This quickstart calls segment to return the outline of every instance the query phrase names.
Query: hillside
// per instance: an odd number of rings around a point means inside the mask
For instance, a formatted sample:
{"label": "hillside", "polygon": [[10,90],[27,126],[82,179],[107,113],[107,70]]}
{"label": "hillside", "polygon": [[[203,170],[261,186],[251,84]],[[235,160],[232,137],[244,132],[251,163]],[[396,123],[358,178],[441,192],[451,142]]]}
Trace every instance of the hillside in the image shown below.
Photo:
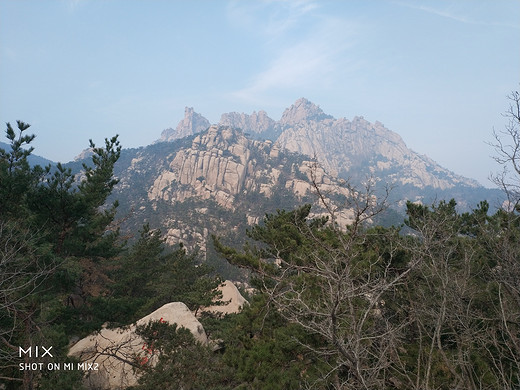
{"label": "hillside", "polygon": [[[28,161],[31,166],[39,165],[43,167],[49,165],[49,164],[53,165],[55,163],[54,162],[48,159],[38,155],[32,154],[28,156]],[[8,151],[12,148],[9,144],[0,141],[0,149],[2,149]]]}
{"label": "hillside", "polygon": [[[304,155],[282,150],[270,140],[262,141],[249,139],[239,130],[223,126],[211,126],[204,132],[170,142],[160,142],[144,148],[123,150],[121,157],[115,168],[115,174],[120,180],[112,196],[120,202],[119,215],[124,221],[123,226],[125,230],[135,232],[146,221],[154,228],[161,228],[169,245],[181,242],[189,247],[198,246],[205,253],[207,249],[205,245],[212,234],[226,236],[230,241],[243,242],[243,234],[246,228],[261,221],[266,213],[272,213],[279,209],[291,209],[305,203],[313,204],[313,214],[317,215],[324,212],[312,183],[312,178],[331,204],[337,207],[344,203],[349,193],[343,181],[327,174],[323,168]],[[350,213],[346,210],[338,214],[338,222],[343,225],[349,222]]]}

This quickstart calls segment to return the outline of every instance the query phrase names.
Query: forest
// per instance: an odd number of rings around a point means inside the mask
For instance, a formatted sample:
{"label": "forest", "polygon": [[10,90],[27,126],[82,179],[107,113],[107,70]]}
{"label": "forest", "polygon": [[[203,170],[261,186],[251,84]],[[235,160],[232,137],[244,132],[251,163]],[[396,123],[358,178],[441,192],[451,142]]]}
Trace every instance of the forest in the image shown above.
{"label": "forest", "polygon": [[[157,322],[138,328],[141,335],[159,354],[155,364],[135,366],[140,378],[134,389],[413,389],[520,389],[520,381],[520,109],[520,95],[516,91],[510,96],[509,125],[495,136],[496,161],[505,169],[493,179],[506,193],[508,202],[496,211],[484,200],[472,212],[458,213],[455,201],[440,201],[430,205],[407,203],[406,219],[401,226],[379,227],[371,222],[388,207],[386,197],[375,198],[370,183],[353,191],[343,207],[353,210],[353,222],[344,230],[334,221],[339,211],[326,203],[328,217],[312,218],[310,205],[302,205],[292,210],[278,210],[247,231],[248,241],[241,249],[231,246],[216,234],[213,238],[214,250],[231,264],[247,271],[254,292],[244,293],[249,302],[240,313],[220,317],[204,314],[200,319],[214,344],[202,345],[184,328]],[[184,302],[193,312],[214,302],[222,277],[184,247],[167,248],[160,232],[145,224],[133,238],[122,235],[116,215],[118,204],[105,202],[117,183],[112,172],[122,150],[117,137],[107,138],[103,147],[93,145],[92,163],[83,165],[83,173],[79,178],[61,164],[51,167],[30,166],[26,158],[33,152],[28,124],[18,120],[16,128],[7,123],[6,135],[12,149],[0,151],[0,389],[84,389],[81,371],[19,370],[29,356],[19,356],[19,346],[52,346],[52,359],[75,363],[67,354],[71,340],[90,334],[106,323],[114,327],[130,323],[169,302]]]}

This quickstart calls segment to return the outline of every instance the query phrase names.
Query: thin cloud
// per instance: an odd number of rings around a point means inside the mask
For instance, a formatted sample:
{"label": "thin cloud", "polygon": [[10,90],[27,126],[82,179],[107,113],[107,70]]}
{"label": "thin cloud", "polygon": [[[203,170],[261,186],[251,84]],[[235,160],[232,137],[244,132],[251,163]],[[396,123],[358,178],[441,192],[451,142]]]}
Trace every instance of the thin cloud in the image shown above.
{"label": "thin cloud", "polygon": [[447,10],[443,10],[427,6],[401,2],[396,2],[396,4],[402,6],[413,9],[421,11],[438,16],[466,24],[488,26],[499,26],[520,29],[520,25],[511,24],[507,23],[482,21],[477,20],[458,14],[455,12]]}
{"label": "thin cloud", "polygon": [[459,16],[449,12],[445,11],[438,10],[431,7],[421,6],[416,6],[408,4],[404,4],[407,6],[411,8],[426,12],[432,14],[439,16],[457,21],[462,23],[471,24],[481,24],[477,22],[469,19],[465,17]]}
{"label": "thin cloud", "polygon": [[266,0],[255,2],[247,2],[235,0],[228,3],[227,12],[229,20],[245,29],[249,29],[266,36],[276,36],[285,33],[299,23],[300,19],[315,10],[319,9],[319,5],[313,0]]}
{"label": "thin cloud", "polygon": [[[284,1],[284,9],[274,7],[269,15],[267,24],[264,20],[254,20],[255,25],[250,24],[250,28],[262,28],[264,33],[265,41],[264,49],[271,58],[264,69],[250,77],[249,82],[245,87],[230,93],[232,97],[253,102],[258,102],[262,95],[267,95],[275,91],[298,89],[299,90],[312,87],[324,88],[332,84],[336,74],[340,69],[343,73],[349,66],[342,57],[347,49],[354,44],[355,28],[353,24],[330,16],[320,15],[318,5],[311,1]],[[272,3],[279,6],[280,2],[266,1],[263,5]],[[243,7],[240,12],[248,12]],[[248,22],[252,23],[253,19],[249,17]]]}
{"label": "thin cloud", "polygon": [[316,39],[311,39],[299,43],[291,47],[285,49],[275,58],[271,62],[267,68],[254,76],[250,85],[245,88],[234,93],[238,97],[249,100],[256,95],[272,90],[285,89],[300,88],[319,83],[322,84],[327,83],[330,78],[330,73],[335,70],[335,62],[334,58],[337,54],[337,48],[332,44]]}
{"label": "thin cloud", "polygon": [[264,2],[267,4],[273,4],[278,11],[271,14],[268,22],[265,27],[265,33],[271,35],[276,35],[287,31],[298,24],[302,18],[319,8],[318,4],[313,1],[305,0],[288,0],[282,1],[270,0]]}

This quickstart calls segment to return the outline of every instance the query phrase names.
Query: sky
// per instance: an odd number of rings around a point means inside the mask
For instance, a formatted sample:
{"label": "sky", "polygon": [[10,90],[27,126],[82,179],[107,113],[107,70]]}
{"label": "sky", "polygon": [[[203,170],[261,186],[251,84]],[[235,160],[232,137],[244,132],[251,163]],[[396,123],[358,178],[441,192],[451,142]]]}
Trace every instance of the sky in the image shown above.
{"label": "sky", "polygon": [[0,123],[26,121],[35,135],[34,153],[55,161],[68,162],[87,147],[89,138],[102,145],[104,138],[118,134],[123,147],[145,146],[158,139],[163,129],[176,126],[183,117],[185,106],[191,107],[216,124],[223,112],[249,112],[264,110],[276,121],[297,98],[305,97],[336,118],[361,116],[372,122],[379,121],[402,137],[408,147],[433,159],[446,168],[491,187],[488,175],[501,169],[492,158],[493,131],[503,131],[507,121],[503,114],[509,106],[508,94],[520,89],[520,0],[335,0],[177,0],[0,0]]}

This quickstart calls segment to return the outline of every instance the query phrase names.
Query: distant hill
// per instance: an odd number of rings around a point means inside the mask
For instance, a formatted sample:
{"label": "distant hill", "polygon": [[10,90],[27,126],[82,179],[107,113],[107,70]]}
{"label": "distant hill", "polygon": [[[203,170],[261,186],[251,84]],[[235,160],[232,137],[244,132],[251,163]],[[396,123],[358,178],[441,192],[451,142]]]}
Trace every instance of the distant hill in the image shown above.
{"label": "distant hill", "polygon": [[[40,156],[31,154],[28,159],[30,165],[32,166],[39,165],[43,167],[48,165],[50,164],[55,166],[55,162]],[[8,143],[0,142],[0,149],[9,150],[11,149],[11,147]]]}

